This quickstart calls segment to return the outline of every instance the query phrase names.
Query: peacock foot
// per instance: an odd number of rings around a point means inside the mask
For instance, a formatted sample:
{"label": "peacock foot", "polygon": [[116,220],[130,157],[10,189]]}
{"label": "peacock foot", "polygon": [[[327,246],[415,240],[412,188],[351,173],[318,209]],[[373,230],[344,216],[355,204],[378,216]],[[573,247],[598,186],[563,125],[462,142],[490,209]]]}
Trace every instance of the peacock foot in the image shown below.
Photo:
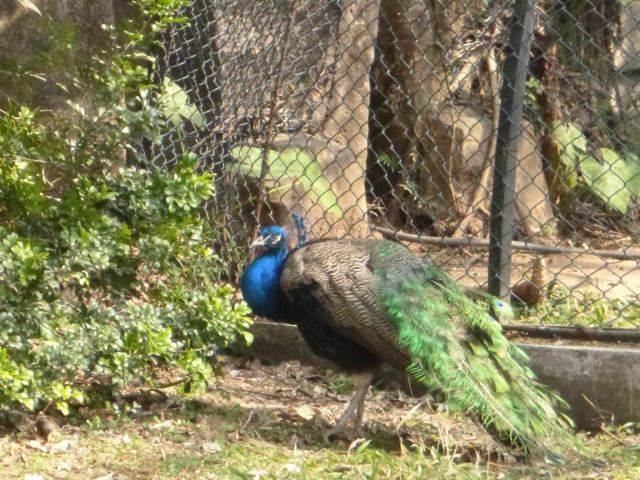
{"label": "peacock foot", "polygon": [[[369,386],[373,378],[374,371],[370,370],[353,376],[356,384],[355,392],[342,415],[336,423],[334,427],[324,433],[324,437],[327,442],[342,440],[350,442],[358,438],[362,438],[364,434],[362,427],[362,423],[365,397]],[[347,426],[352,422],[352,427]]]}

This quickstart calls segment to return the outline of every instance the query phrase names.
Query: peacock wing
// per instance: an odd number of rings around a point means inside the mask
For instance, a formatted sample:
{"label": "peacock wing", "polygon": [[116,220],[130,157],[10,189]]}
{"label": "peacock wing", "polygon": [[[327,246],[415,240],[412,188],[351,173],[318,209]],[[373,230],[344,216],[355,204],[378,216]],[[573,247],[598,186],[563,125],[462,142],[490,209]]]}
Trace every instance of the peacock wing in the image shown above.
{"label": "peacock wing", "polygon": [[[291,253],[287,259],[281,275],[281,287],[290,302],[297,305],[298,315],[313,315],[314,321],[324,322],[331,330],[353,341],[383,360],[401,369],[406,368],[410,362],[406,351],[397,342],[398,331],[396,326],[384,311],[377,299],[374,277],[371,264],[371,248],[376,244],[369,241],[330,240],[312,243]],[[319,315],[314,311],[319,305],[327,314]],[[315,301],[311,302],[304,300],[310,298]]]}

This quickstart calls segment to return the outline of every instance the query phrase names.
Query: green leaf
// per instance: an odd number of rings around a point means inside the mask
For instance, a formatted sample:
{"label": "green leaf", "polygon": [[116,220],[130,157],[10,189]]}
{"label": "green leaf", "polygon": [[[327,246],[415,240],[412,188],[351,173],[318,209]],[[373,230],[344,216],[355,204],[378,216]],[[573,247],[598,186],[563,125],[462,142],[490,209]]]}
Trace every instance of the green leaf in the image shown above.
{"label": "green leaf", "polygon": [[243,331],[243,336],[247,345],[251,345],[253,343],[254,339],[254,335],[249,331],[245,331],[244,333]]}
{"label": "green leaf", "polygon": [[191,104],[187,93],[178,85],[166,76],[163,83],[163,89],[159,97],[159,108],[175,127],[179,127],[186,120],[190,121],[195,127],[200,129],[204,127],[204,117],[197,107]]}
{"label": "green leaf", "polygon": [[570,173],[575,173],[579,164],[581,156],[587,152],[587,140],[583,133],[573,124],[569,123],[563,123],[557,122],[553,127],[552,135],[561,148],[560,153],[560,159]]}
{"label": "green leaf", "polygon": [[625,157],[610,149],[602,148],[600,152],[603,160],[602,164],[595,158],[587,153],[587,140],[583,133],[573,124],[559,122],[554,125],[552,135],[560,147],[560,159],[568,173],[567,182],[570,187],[576,186],[577,182],[576,172],[579,168],[586,184],[593,193],[611,208],[622,213],[626,213],[631,199],[631,195],[640,196],[640,161],[637,155],[630,153]]}
{"label": "green leaf", "polygon": [[[269,150],[268,157],[268,169],[266,180],[274,182],[288,182],[292,185],[299,181],[310,196],[311,200],[321,205],[328,211],[341,215],[342,210],[328,180],[324,177],[322,169],[318,162],[304,151],[297,148],[286,148],[281,151]],[[231,149],[230,155],[239,162],[232,166],[230,170],[258,178],[261,174],[263,154],[263,150],[257,147],[243,146],[238,146]]]}
{"label": "green leaf", "polygon": [[602,200],[610,207],[624,214],[628,209],[631,197],[630,192],[626,185],[626,179],[628,175],[626,162],[616,152],[604,148],[600,150],[605,163],[602,166],[592,155],[583,155],[580,161],[580,169],[587,185],[589,186],[590,190]]}
{"label": "green leaf", "polygon": [[625,180],[627,189],[636,197],[640,198],[640,157],[633,153],[629,153],[624,157],[627,167],[626,176]]}
{"label": "green leaf", "polygon": [[395,155],[392,156],[386,153],[381,153],[378,157],[378,162],[383,166],[388,169],[392,172],[398,172],[401,167],[401,162],[397,156]]}
{"label": "green leaf", "polygon": [[371,442],[371,439],[368,439],[358,446],[356,450],[357,453],[361,453],[365,451],[369,446]]}
{"label": "green leaf", "polygon": [[69,409],[69,404],[65,401],[59,401],[55,403],[56,407],[64,416],[68,416],[70,412]]}

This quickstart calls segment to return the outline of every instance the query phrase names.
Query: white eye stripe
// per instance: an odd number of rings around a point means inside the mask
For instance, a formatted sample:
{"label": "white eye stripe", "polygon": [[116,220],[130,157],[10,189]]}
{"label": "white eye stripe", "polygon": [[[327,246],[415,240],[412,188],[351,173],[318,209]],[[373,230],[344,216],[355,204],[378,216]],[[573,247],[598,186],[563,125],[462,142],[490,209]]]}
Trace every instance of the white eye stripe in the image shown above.
{"label": "white eye stripe", "polygon": [[281,239],[281,235],[279,234],[271,234],[266,238],[268,239],[270,243],[278,243]]}

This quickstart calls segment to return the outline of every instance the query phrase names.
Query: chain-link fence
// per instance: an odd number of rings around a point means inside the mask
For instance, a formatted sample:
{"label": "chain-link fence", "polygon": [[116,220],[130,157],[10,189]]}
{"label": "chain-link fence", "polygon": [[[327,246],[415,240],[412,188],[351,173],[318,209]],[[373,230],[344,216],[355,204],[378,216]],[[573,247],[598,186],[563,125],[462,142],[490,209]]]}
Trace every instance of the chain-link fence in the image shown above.
{"label": "chain-link fence", "polygon": [[[508,1],[464,0],[423,2],[416,0],[264,0],[192,0],[183,13],[189,22],[173,28],[165,38],[160,81],[164,87],[160,100],[172,114],[175,130],[152,154],[160,163],[172,164],[187,150],[200,156],[202,168],[216,173],[217,197],[208,212],[222,231],[217,247],[236,276],[247,259],[241,256],[259,224],[290,224],[293,211],[304,216],[311,236],[398,236],[414,250],[429,257],[467,285],[484,287],[487,282],[491,198],[500,119],[504,61],[519,45],[508,45],[515,6]],[[535,4],[531,49],[519,61],[527,73],[522,101],[510,108],[524,110],[521,122],[511,117],[519,131],[517,149],[505,153],[516,160],[512,227],[515,234],[510,265],[512,296],[530,307],[528,320],[536,322],[623,327],[640,327],[640,311],[635,305],[640,284],[638,244],[640,207],[640,109],[636,79],[640,76],[640,1],[546,0]]]}

